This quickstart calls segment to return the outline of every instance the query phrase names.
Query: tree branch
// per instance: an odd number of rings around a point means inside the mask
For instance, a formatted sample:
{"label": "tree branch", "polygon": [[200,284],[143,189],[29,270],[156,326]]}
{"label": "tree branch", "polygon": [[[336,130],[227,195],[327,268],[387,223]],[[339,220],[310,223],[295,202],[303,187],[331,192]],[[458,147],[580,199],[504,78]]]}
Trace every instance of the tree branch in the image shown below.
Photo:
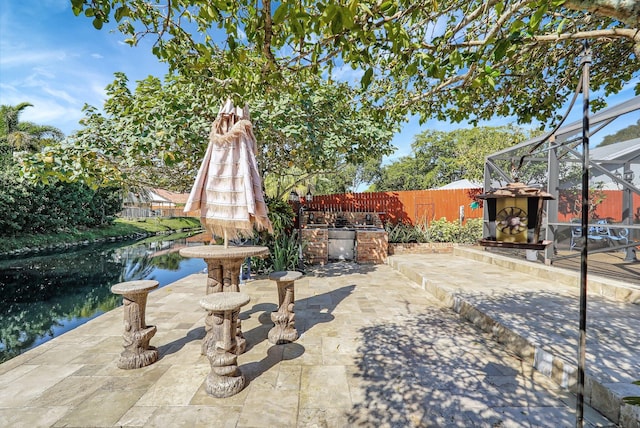
{"label": "tree branch", "polygon": [[[579,40],[586,39],[609,38],[623,38],[628,39],[637,43],[640,43],[640,29],[634,29],[614,28],[612,29],[607,29],[588,31],[582,31],[574,33],[564,33],[560,34],[554,33],[534,36],[529,39],[536,42],[554,42],[564,40]],[[487,42],[488,38],[484,40],[477,40],[459,43],[450,45],[453,47],[469,47],[484,46]]]}
{"label": "tree branch", "polygon": [[613,18],[632,26],[640,24],[640,2],[628,0],[626,1],[609,1],[603,0],[599,1],[589,0],[567,0],[563,6],[569,9],[580,11],[588,10],[588,11],[598,15]]}

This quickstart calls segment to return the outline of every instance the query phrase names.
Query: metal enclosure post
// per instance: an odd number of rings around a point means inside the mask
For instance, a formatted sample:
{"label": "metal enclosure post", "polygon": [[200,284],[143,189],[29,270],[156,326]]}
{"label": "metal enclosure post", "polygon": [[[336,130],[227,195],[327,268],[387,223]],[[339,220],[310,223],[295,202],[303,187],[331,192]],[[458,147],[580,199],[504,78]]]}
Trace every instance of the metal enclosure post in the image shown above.
{"label": "metal enclosure post", "polygon": [[[622,219],[624,224],[631,226],[634,224],[633,202],[633,192],[630,186],[625,186],[623,196],[623,204]],[[624,261],[629,262],[633,262],[637,261],[634,247],[627,247]],[[631,162],[624,163],[623,172],[631,171],[631,177],[626,177],[626,173],[622,179],[631,184],[633,180],[633,173],[631,167]],[[634,229],[630,228],[628,230],[628,242],[635,240]]]}
{"label": "metal enclosure post", "polygon": [[587,300],[587,274],[588,244],[588,226],[590,202],[589,193],[589,76],[591,60],[591,54],[587,44],[585,42],[585,50],[581,61],[582,71],[581,87],[583,95],[583,116],[582,139],[583,158],[582,169],[582,235],[581,268],[580,295],[580,314],[579,327],[577,397],[576,410],[576,428],[582,428],[584,416],[584,394],[586,351],[586,322]]}
{"label": "metal enclosure post", "polygon": [[[483,203],[483,238],[487,238],[491,236],[491,232],[488,207],[485,200]],[[490,167],[489,164],[488,159],[485,159],[484,168],[484,192],[490,191],[491,185]]]}
{"label": "metal enclosure post", "polygon": [[[553,195],[554,199],[547,201],[547,224],[545,236],[545,239],[554,243],[546,247],[544,254],[544,261],[547,265],[551,263],[551,261],[555,254],[555,239],[556,231],[549,225],[558,223],[559,178],[559,163],[557,155],[557,148],[554,147],[548,151],[548,177],[547,192]],[[555,143],[555,138],[553,135],[548,142],[551,144]]]}

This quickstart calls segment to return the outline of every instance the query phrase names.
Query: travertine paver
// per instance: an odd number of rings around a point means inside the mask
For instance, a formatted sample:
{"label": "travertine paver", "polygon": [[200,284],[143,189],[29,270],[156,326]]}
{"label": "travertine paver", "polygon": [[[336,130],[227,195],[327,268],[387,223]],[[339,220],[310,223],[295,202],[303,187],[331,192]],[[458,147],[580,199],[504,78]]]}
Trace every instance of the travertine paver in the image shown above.
{"label": "travertine paver", "polygon": [[[148,321],[159,327],[154,340],[160,354],[157,363],[136,370],[121,370],[116,367],[121,349],[121,307],[0,366],[0,414],[0,426],[15,427],[83,426],[170,427],[310,427],[315,426],[338,427],[496,426],[507,427],[535,426],[550,427],[575,426],[573,397],[455,314],[438,300],[388,266],[360,266],[343,262],[309,272],[296,283],[296,327],[301,335],[295,343],[273,346],[267,339],[271,312],[277,309],[273,286],[267,278],[249,282],[240,289],[251,296],[251,303],[242,308],[240,315],[247,344],[246,352],[238,357],[238,365],[248,380],[245,388],[230,398],[213,398],[206,393],[205,380],[211,365],[199,350],[204,335],[205,312],[199,305],[206,274],[193,275],[149,294],[146,314]],[[607,426],[607,420],[589,409],[587,426]],[[63,349],[81,345],[86,349],[65,361]],[[82,362],[80,355],[102,354],[100,358]],[[54,405],[53,397],[60,393],[60,402]]]}
{"label": "travertine paver", "polygon": [[[495,338],[532,362],[538,370],[553,378],[562,385],[573,387],[576,379],[579,315],[579,277],[571,285],[565,280],[538,280],[535,274],[538,264],[494,256],[492,264],[475,262],[465,257],[441,257],[433,254],[417,255],[390,258],[390,263],[399,270],[407,272],[413,279],[485,330],[492,332]],[[622,397],[640,394],[640,387],[630,383],[640,378],[640,305],[599,295],[591,288],[588,296],[585,401],[625,427],[640,427],[640,409],[622,403]],[[630,284],[619,284],[638,293],[640,287]],[[460,249],[471,256],[478,256],[476,249]],[[517,270],[505,268],[505,264],[517,264]],[[552,271],[556,268],[540,265],[540,269]],[[541,272],[541,275],[553,277],[553,273]],[[587,280],[597,281],[596,277],[588,275]],[[629,271],[638,267],[630,265]]]}

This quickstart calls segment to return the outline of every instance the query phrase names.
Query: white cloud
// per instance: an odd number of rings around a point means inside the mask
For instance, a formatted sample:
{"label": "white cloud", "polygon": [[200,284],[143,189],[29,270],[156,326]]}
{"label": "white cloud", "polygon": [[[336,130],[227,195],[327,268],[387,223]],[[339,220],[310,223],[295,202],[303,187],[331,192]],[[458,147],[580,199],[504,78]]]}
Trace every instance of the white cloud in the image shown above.
{"label": "white cloud", "polygon": [[103,55],[96,53],[92,53],[91,56],[92,58],[97,59],[103,59],[104,57]]}
{"label": "white cloud", "polygon": [[0,89],[3,91],[8,91],[15,92],[17,91],[15,87],[13,85],[6,83],[0,83]]}
{"label": "white cloud", "polygon": [[78,105],[80,103],[78,99],[72,96],[68,93],[66,91],[53,89],[47,86],[42,88],[44,92],[58,99],[62,99],[70,104]]}
{"label": "white cloud", "polygon": [[41,64],[48,64],[55,61],[64,61],[68,56],[63,50],[51,51],[39,51],[17,52],[11,47],[7,49],[4,45],[2,48],[3,53],[0,57],[0,66],[9,68],[16,67],[22,67],[34,64],[40,65]]}
{"label": "white cloud", "polygon": [[52,79],[56,77],[55,73],[51,71],[52,70],[46,67],[34,67],[33,70],[35,75],[39,75],[43,77],[48,79]]}
{"label": "white cloud", "polygon": [[364,72],[362,69],[353,69],[350,65],[346,65],[346,64],[339,67],[334,68],[332,72],[332,76],[335,80],[348,83],[352,85],[355,84],[359,84]]}

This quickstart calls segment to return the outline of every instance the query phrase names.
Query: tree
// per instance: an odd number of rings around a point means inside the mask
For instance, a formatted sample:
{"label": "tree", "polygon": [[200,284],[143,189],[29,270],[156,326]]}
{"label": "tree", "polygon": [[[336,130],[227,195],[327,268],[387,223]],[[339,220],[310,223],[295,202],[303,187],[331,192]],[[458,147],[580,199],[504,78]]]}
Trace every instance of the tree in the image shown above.
{"label": "tree", "polygon": [[[64,144],[47,147],[41,154],[32,156],[24,161],[25,175],[31,178],[54,177],[72,181],[80,179],[95,186],[116,181],[130,185],[157,186],[178,191],[189,191],[204,155],[212,123],[225,96],[225,91],[209,79],[168,75],[164,82],[152,76],[137,83],[135,90],[130,91],[126,75],[116,72],[116,79],[108,86],[104,114],[91,106],[85,106],[86,117],[80,123],[84,126]],[[353,102],[353,91],[345,84],[328,84],[317,79],[299,83],[294,93],[271,90],[246,97],[259,146],[258,161],[266,181],[268,176],[277,197],[285,196],[296,183],[310,180],[315,174],[336,170],[346,163],[358,164],[370,157],[380,157],[393,151],[390,142],[394,129],[386,117],[363,105]]]}
{"label": "tree", "polygon": [[339,167],[334,173],[327,173],[317,176],[313,184],[313,187],[316,194],[325,194],[346,193],[362,191],[361,186],[372,183],[377,180],[382,171],[381,163],[382,159],[380,157],[368,159],[361,163],[357,164],[348,163]]}
{"label": "tree", "polygon": [[26,101],[15,106],[5,105],[0,105],[0,146],[6,146],[11,155],[15,151],[21,151],[34,152],[39,150],[44,144],[62,140],[65,136],[59,129],[52,126],[44,125],[40,125],[30,122],[20,121],[20,116],[25,108],[34,106]]}
{"label": "tree", "polygon": [[605,136],[602,141],[598,146],[599,147],[626,141],[637,138],[640,138],[640,118],[636,123],[620,130],[613,134]]}
{"label": "tree", "polygon": [[[74,13],[89,17],[97,29],[114,20],[130,45],[136,45],[143,36],[153,38],[153,53],[182,74],[204,76],[216,82],[236,97],[278,85],[288,91],[308,75],[334,76],[333,71],[350,66],[360,71],[363,98],[401,118],[408,112],[419,113],[423,120],[433,117],[455,121],[489,119],[496,115],[516,116],[523,124],[535,119],[549,123],[577,85],[583,42],[589,41],[593,53],[591,87],[607,94],[619,92],[625,83],[637,80],[639,68],[640,34],[638,30],[640,5],[639,1],[585,0],[519,0],[511,2],[471,0],[406,0],[396,1],[356,0],[329,2],[306,0],[283,0],[273,7],[270,1],[174,0],[163,7],[150,0],[71,0]],[[603,107],[603,100],[592,100],[593,110]],[[640,93],[640,82],[634,88]]]}
{"label": "tree", "polygon": [[401,159],[385,167],[381,180],[376,182],[376,190],[411,190],[435,188],[456,180],[465,179],[476,182],[482,182],[484,174],[484,160],[487,155],[511,146],[532,137],[530,133],[520,128],[511,126],[502,127],[481,127],[466,129],[460,129],[448,132],[427,130],[417,135],[412,144],[412,155]]}
{"label": "tree", "polygon": [[373,191],[415,190],[424,189],[424,185],[422,181],[423,171],[420,167],[414,156],[406,156],[384,167],[378,179],[374,181],[372,188]]}

